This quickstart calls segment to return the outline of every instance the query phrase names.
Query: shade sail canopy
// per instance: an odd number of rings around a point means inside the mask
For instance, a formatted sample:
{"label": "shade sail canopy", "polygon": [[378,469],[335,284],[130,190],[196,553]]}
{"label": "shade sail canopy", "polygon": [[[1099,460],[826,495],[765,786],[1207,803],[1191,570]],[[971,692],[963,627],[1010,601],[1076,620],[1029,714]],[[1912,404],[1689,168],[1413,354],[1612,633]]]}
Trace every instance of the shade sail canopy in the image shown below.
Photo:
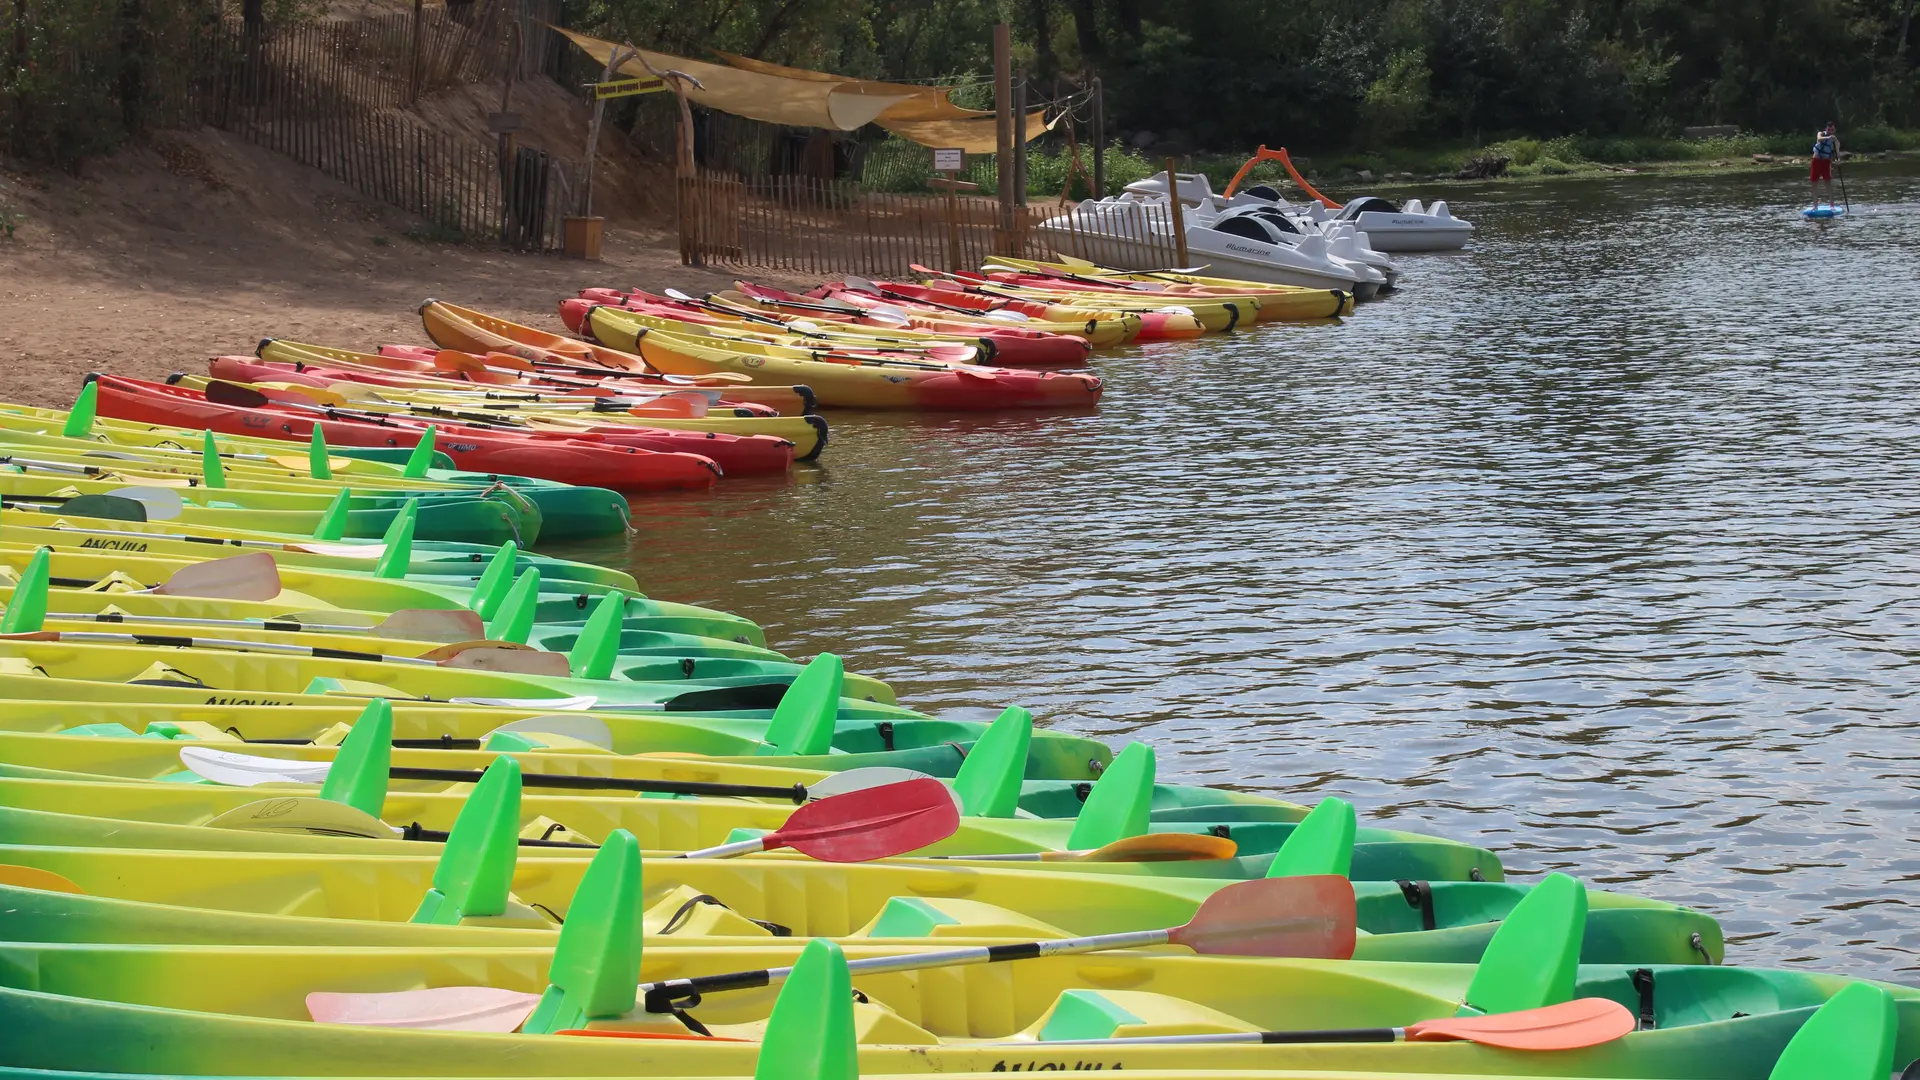
{"label": "shade sail canopy", "polygon": [[[792,78],[726,65],[714,64],[640,49],[639,58],[624,62],[617,73],[633,78],[649,75],[641,60],[658,71],[678,70],[700,81],[701,88],[687,88],[687,99],[709,108],[768,123],[849,131],[873,122],[890,107],[927,91],[923,88],[905,88],[856,80],[821,80]],[[615,43],[562,29],[562,33],[604,66],[614,55]]]}

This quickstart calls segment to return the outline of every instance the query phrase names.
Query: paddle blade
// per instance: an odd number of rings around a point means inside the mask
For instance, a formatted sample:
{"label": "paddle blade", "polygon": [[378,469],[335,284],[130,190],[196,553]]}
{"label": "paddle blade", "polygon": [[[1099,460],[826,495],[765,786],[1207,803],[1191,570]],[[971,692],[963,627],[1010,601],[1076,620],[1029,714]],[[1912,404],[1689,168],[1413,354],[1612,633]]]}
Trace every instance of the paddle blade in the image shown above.
{"label": "paddle blade", "polygon": [[1205,955],[1351,959],[1357,937],[1355,896],[1351,883],[1343,877],[1325,875],[1244,881],[1231,884],[1208,897],[1190,922],[1169,932],[1169,940]]}
{"label": "paddle blade", "polygon": [[1567,1001],[1572,995],[1585,928],[1588,904],[1583,885],[1577,880],[1556,871],[1537,884],[1509,912],[1488,943],[1467,992],[1464,1009],[1487,1013],[1501,1013],[1540,1008]]}
{"label": "paddle blade", "polygon": [[1544,1007],[1485,1016],[1437,1019],[1409,1025],[1405,1030],[1408,1041],[1468,1041],[1487,1046],[1524,1051],[1563,1051],[1592,1047],[1618,1039],[1635,1030],[1638,1021],[1627,1008],[1609,999],[1583,998]]}
{"label": "paddle blade", "polygon": [[860,862],[900,855],[938,842],[956,832],[961,817],[947,787],[938,780],[923,778],[809,803],[798,809],[781,828],[763,838],[766,851],[786,846],[823,862]]}
{"label": "paddle blade", "polygon": [[477,613],[467,609],[404,609],[395,612],[374,628],[376,634],[384,638],[453,643],[483,639],[485,635],[485,622]]}
{"label": "paddle blade", "polygon": [[508,1033],[517,1030],[540,1000],[538,995],[485,987],[443,987],[385,993],[309,993],[305,999],[309,1014],[316,1023],[471,1032]]}
{"label": "paddle blade", "polygon": [[267,799],[237,807],[206,822],[204,827],[379,839],[395,839],[399,832],[376,818],[345,804],[316,798],[291,797]]}
{"label": "paddle blade", "polygon": [[142,507],[148,521],[170,520],[179,517],[185,508],[185,503],[177,491],[165,487],[137,486],[117,489],[106,494],[111,497],[120,498],[138,502]]}
{"label": "paddle blade", "polygon": [[332,763],[328,761],[307,761],[240,754],[192,744],[183,744],[179,752],[180,760],[188,770],[205,779],[225,786],[248,787],[270,783],[324,784]]}
{"label": "paddle blade", "polygon": [[483,640],[450,644],[423,654],[421,658],[433,660],[442,667],[566,678],[571,674],[566,655],[507,643]]}
{"label": "paddle blade", "polygon": [[46,891],[85,895],[84,890],[69,879],[57,873],[39,868],[9,864],[0,864],[0,886],[28,888]]}
{"label": "paddle blade", "polygon": [[1237,843],[1230,839],[1206,834],[1172,832],[1168,833],[1151,833],[1122,839],[1089,852],[1077,853],[1073,861],[1100,862],[1158,862],[1215,860],[1231,858],[1237,853]]}
{"label": "paddle blade", "polygon": [[[1849,984],[1814,1013],[1788,1043],[1770,1074],[1770,1080],[1879,1080],[1892,1074],[1899,1021],[1894,1000],[1886,990],[1866,982]],[[7,869],[0,866],[0,881]]]}
{"label": "paddle blade", "polygon": [[75,497],[60,505],[59,514],[66,516],[125,521],[138,523],[148,521],[146,507],[138,501],[110,495],[90,494]]}
{"label": "paddle blade", "polygon": [[258,601],[270,600],[282,591],[276,561],[265,551],[185,566],[152,590],[155,594],[215,599]]}
{"label": "paddle blade", "polygon": [[817,783],[806,786],[808,797],[815,800],[930,777],[926,774],[905,768],[874,766],[831,774]]}

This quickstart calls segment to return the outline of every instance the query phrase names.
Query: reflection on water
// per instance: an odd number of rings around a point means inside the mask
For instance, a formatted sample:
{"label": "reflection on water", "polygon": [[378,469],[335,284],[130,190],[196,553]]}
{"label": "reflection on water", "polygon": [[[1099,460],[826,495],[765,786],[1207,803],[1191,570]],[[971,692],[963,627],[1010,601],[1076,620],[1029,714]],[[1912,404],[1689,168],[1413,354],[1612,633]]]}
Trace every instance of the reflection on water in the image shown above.
{"label": "reflection on water", "polygon": [[1448,193],[1480,230],[1471,253],[1406,257],[1409,289],[1339,325],[1275,328],[1099,358],[1110,391],[1097,415],[968,418],[836,416],[826,463],[788,483],[727,485],[716,496],[647,502],[627,560],[653,596],[713,604],[757,619],[777,646],[798,656],[834,649],[924,710],[985,719],[1017,702],[1061,728],[1157,745],[1163,775],[1313,799],[1339,793],[1375,822],[1470,839],[1499,850],[1521,880],[1551,870],[1708,909],[1725,922],[1736,963],[1794,963],[1913,982],[1920,969],[1920,870],[1912,657],[1920,639],[1920,326],[1920,174],[1859,166],[1848,176],[1856,217],[1830,226],[1799,221],[1801,190],[1782,176],[1573,182]]}

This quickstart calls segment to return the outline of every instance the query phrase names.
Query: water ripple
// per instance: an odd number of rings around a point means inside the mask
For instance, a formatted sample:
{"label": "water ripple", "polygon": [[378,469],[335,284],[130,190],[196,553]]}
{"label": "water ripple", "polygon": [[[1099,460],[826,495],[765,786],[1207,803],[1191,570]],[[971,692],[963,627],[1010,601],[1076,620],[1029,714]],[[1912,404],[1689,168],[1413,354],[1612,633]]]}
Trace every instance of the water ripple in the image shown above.
{"label": "water ripple", "polygon": [[1920,970],[1920,849],[1911,674],[1920,643],[1920,335],[1912,306],[1920,291],[1920,175],[1859,167],[1850,178],[1858,216],[1828,227],[1796,220],[1792,185],[1773,177],[1574,182],[1463,193],[1452,204],[1481,227],[1472,253],[1408,258],[1409,290],[1338,325],[1281,328],[1139,349],[1097,361],[1110,390],[1097,416],[835,417],[827,464],[783,484],[730,484],[713,496],[642,503],[627,562],[652,595],[740,611],[797,656],[833,649],[925,710],[982,719],[1017,701],[1056,727],[1160,747],[1162,775],[1310,799],[1339,793],[1379,823],[1446,834],[1497,848],[1518,877],[1563,868],[1595,883],[1700,906],[1724,920],[1737,963],[1793,963],[1911,981]]}

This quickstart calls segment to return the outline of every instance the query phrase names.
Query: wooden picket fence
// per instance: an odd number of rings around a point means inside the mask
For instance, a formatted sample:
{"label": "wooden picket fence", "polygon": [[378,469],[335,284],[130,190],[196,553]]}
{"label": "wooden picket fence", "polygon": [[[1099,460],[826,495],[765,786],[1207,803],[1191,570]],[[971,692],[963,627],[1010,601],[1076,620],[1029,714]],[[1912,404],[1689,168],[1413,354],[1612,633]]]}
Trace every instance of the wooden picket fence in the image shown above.
{"label": "wooden picket fence", "polygon": [[1110,231],[1089,232],[1057,205],[1016,207],[1005,225],[996,198],[970,194],[954,196],[868,192],[855,183],[791,175],[747,177],[703,170],[680,183],[680,226],[682,261],[774,269],[802,273],[896,277],[910,274],[914,264],[952,270],[975,269],[994,255],[1047,260],[1060,253],[1111,265],[1176,266],[1172,227],[1163,208],[1145,207]]}

